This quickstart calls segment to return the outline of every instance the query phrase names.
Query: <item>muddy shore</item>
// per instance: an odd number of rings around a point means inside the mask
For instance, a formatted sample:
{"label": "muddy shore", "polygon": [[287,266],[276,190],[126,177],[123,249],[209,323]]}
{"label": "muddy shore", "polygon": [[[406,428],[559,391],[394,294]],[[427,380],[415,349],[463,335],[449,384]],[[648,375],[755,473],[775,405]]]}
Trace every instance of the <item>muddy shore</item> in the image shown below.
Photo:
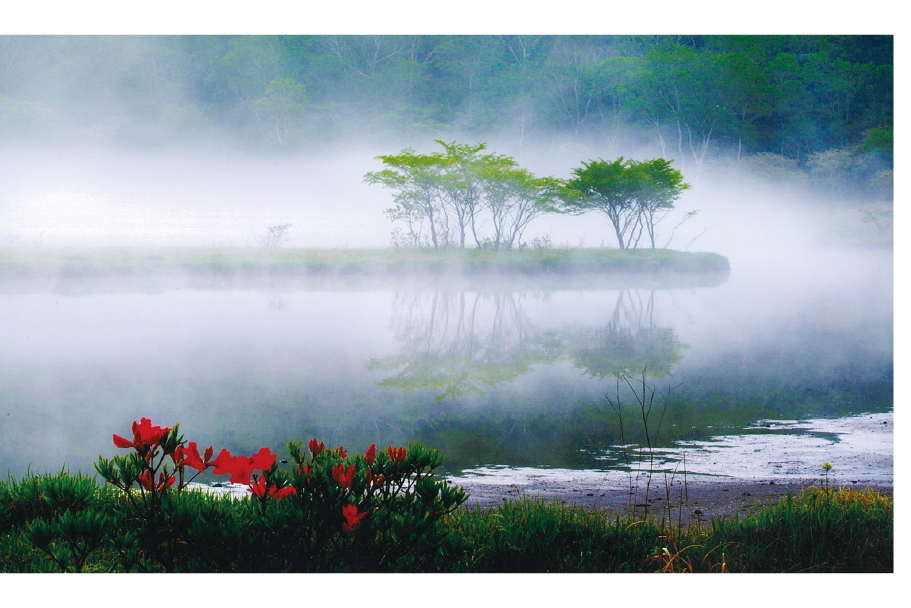
{"label": "muddy shore", "polygon": [[[713,517],[745,515],[751,511],[784,498],[789,492],[796,494],[810,485],[820,486],[819,480],[810,480],[781,483],[775,481],[739,480],[687,481],[686,486],[675,483],[668,492],[663,479],[655,478],[649,492],[648,513],[659,519],[663,517],[674,523],[709,523]],[[504,501],[523,497],[538,498],[567,505],[579,505],[589,509],[608,509],[610,513],[642,515],[646,512],[645,489],[631,495],[627,487],[610,489],[555,484],[533,487],[507,486],[461,483],[471,494],[466,506],[486,508],[498,505]],[[859,490],[869,487],[891,497],[894,488],[890,485],[847,483],[840,486]],[[830,482],[830,488],[840,487]]]}

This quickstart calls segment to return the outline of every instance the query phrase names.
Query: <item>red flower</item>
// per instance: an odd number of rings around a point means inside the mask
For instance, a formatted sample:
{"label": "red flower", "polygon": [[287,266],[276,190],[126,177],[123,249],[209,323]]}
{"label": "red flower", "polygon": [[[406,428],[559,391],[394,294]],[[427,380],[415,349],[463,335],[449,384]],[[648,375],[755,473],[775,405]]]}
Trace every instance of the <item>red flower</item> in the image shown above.
{"label": "red flower", "polygon": [[230,483],[237,483],[245,485],[249,485],[252,472],[257,468],[254,463],[252,458],[242,456],[238,456],[233,459],[230,472],[231,476]]}
{"label": "red flower", "polygon": [[268,447],[263,447],[259,452],[250,458],[251,463],[255,469],[259,469],[263,471],[269,470],[275,462],[278,454],[272,454]]}
{"label": "red flower", "polygon": [[166,489],[172,486],[176,480],[176,476],[172,475],[165,479],[164,474],[160,472],[158,483],[158,490]]}
{"label": "red flower", "polygon": [[[271,496],[277,500],[280,500],[287,496],[296,495],[297,493],[295,488],[291,486],[288,486],[276,491]],[[276,486],[272,486],[273,490]]]}
{"label": "red flower", "polygon": [[173,474],[166,479],[163,473],[159,474],[158,482],[157,486],[153,485],[150,472],[146,470],[139,476],[138,480],[142,488],[148,491],[156,490],[161,491],[170,487],[177,480]]}
{"label": "red flower", "polygon": [[341,458],[347,458],[347,453],[344,448],[345,447],[340,446],[337,450],[337,452]]}
{"label": "red flower", "polygon": [[366,480],[368,485],[372,485],[373,489],[380,487],[383,483],[384,479],[384,475],[379,475],[374,478],[372,470],[368,470],[366,473]]}
{"label": "red flower", "polygon": [[323,451],[325,447],[324,443],[322,442],[317,443],[317,440],[315,439],[311,439],[308,445],[310,451],[313,456],[317,455]]}
{"label": "red flower", "polygon": [[267,490],[264,477],[261,476],[249,485],[248,491],[253,493],[255,496],[260,497],[264,496],[273,498],[276,500],[280,500],[290,495],[296,495],[296,489],[290,486],[279,489],[276,484],[272,484]]}
{"label": "red flower", "polygon": [[233,457],[225,448],[221,451],[218,457],[208,465],[215,467],[214,474],[231,474],[230,482],[249,485],[252,472],[257,469],[265,471],[271,468],[277,458],[277,454],[271,454],[269,448],[262,448],[257,454],[251,457],[239,456]]}
{"label": "red flower", "polygon": [[308,484],[311,480],[311,475],[310,471],[309,466],[305,465],[302,470],[297,470],[297,474],[299,478],[302,474],[306,474],[307,482]]}
{"label": "red flower", "polygon": [[140,424],[134,421],[132,425],[133,441],[124,438],[115,434],[113,436],[113,440],[116,446],[120,448],[133,448],[140,452],[144,452],[153,446],[160,443],[163,438],[172,429],[158,426],[153,427],[150,419],[145,418],[141,418]]}
{"label": "red flower", "polygon": [[[172,455],[175,465],[184,465],[196,469],[201,472],[206,469],[207,463],[200,457],[196,442],[189,442],[188,447],[178,447]],[[212,450],[212,446],[206,451],[207,459],[211,458]]]}
{"label": "red flower", "polygon": [[146,470],[139,476],[138,481],[141,487],[149,491],[153,490],[154,486],[151,476],[150,471]]}
{"label": "red flower", "polygon": [[344,532],[350,533],[357,529],[361,525],[361,520],[365,517],[366,513],[360,513],[359,515],[357,508],[353,505],[344,506],[342,513],[346,521],[344,522],[342,527]]}
{"label": "red flower", "polygon": [[368,466],[372,466],[372,465],[375,460],[376,452],[376,448],[375,444],[371,444],[371,445],[368,449],[365,454],[366,461]]}
{"label": "red flower", "polygon": [[342,465],[333,466],[332,472],[333,478],[344,488],[350,488],[352,482],[356,473],[356,467],[352,465],[348,469],[347,474],[345,471],[345,467]]}
{"label": "red flower", "polygon": [[222,449],[219,454],[218,457],[210,462],[209,466],[215,467],[213,473],[218,475],[231,473],[233,468],[233,458],[227,449]]}
{"label": "red flower", "polygon": [[390,445],[387,449],[388,457],[394,462],[400,462],[404,460],[406,456],[407,452],[406,448],[402,447],[398,448],[394,448]]}

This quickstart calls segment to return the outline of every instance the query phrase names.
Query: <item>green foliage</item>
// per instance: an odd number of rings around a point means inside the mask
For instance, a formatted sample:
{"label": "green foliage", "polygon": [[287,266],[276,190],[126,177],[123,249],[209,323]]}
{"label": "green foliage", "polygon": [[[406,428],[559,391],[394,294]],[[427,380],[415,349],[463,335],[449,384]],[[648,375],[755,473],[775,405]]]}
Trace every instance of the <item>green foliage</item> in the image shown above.
{"label": "green foliage", "polygon": [[[168,532],[161,540],[161,552],[172,557],[165,562],[142,546],[142,523],[130,516],[131,508],[121,491],[96,485],[94,495],[83,504],[72,501],[84,494],[86,478],[62,473],[0,484],[0,510],[30,514],[0,531],[0,572],[155,572],[165,570],[188,572],[316,571],[586,572],[773,572],[796,571],[837,572],[892,572],[894,531],[892,500],[872,491],[810,489],[739,518],[717,518],[708,526],[672,527],[656,521],[530,499],[507,501],[494,509],[455,509],[465,498],[464,491],[434,480],[429,474],[443,459],[438,453],[412,444],[400,460],[380,450],[369,469],[364,455],[342,458],[336,450],[307,456],[294,441],[289,448],[310,470],[309,483],[294,484],[303,491],[294,499],[262,503],[193,491],[168,494],[160,504]],[[370,496],[365,473],[368,469],[404,480]],[[335,462],[356,467],[350,488],[340,488],[331,472]],[[367,512],[352,531],[344,531],[345,518],[335,509],[344,504]],[[58,492],[51,501],[38,489],[48,483],[57,484]]]}
{"label": "green foliage", "polygon": [[670,162],[661,158],[641,162],[620,158],[611,162],[602,160],[583,162],[581,167],[573,170],[574,177],[570,179],[560,191],[567,208],[578,213],[593,210],[605,213],[610,219],[620,249],[637,248],[644,233],[650,239],[651,248],[655,248],[655,227],[673,206],[673,204],[690,185],[684,182],[681,172],[672,168]]}
{"label": "green foliage", "polygon": [[42,36],[0,36],[0,123],[21,138],[47,138],[93,128],[98,137],[138,143],[163,142],[223,133],[242,146],[293,149],[316,132],[324,142],[354,134],[384,142],[389,134],[439,138],[441,133],[465,132],[512,141],[521,152],[527,142],[562,138],[613,143],[630,136],[653,145],[660,155],[699,169],[711,153],[741,157],[765,151],[801,160],[825,149],[860,145],[871,130],[891,130],[893,110],[892,36],[335,36]]}
{"label": "green foliage", "polygon": [[743,519],[716,519],[713,523],[713,537],[717,542],[737,549],[732,558],[740,571],[784,572],[793,571],[865,572],[892,572],[894,532],[892,501],[871,491],[856,492],[845,488],[829,492],[827,488],[811,488],[796,496],[789,493],[786,499]]}
{"label": "green foliage", "polygon": [[[385,212],[391,220],[404,222],[407,232],[405,236],[394,232],[394,246],[420,247],[427,237],[423,232],[426,225],[433,249],[444,249],[458,243],[459,249],[464,249],[469,230],[480,250],[486,241],[493,250],[521,248],[523,232],[534,218],[542,214],[560,212],[557,203],[561,182],[552,178],[538,178],[518,165],[511,157],[493,154],[480,155],[486,144],[467,145],[436,140],[446,153],[418,154],[408,147],[397,155],[379,156],[385,167],[382,171],[366,173],[364,181],[369,184],[378,184],[393,190],[394,206]],[[482,211],[491,221],[494,233],[483,241],[478,232],[478,226],[483,220]]]}

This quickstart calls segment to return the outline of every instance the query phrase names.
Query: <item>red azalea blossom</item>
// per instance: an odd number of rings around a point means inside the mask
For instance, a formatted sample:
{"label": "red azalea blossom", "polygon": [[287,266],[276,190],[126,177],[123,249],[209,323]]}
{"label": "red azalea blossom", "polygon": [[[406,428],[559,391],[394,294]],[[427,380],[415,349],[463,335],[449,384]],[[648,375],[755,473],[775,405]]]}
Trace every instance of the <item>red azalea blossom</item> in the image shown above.
{"label": "red azalea blossom", "polygon": [[153,485],[150,472],[146,470],[139,476],[138,481],[143,489],[149,491],[156,490],[160,491],[169,488],[177,480],[173,474],[166,479],[163,473],[159,474],[158,482],[157,486]]}
{"label": "red azalea blossom", "polygon": [[375,444],[371,444],[371,445],[368,449],[365,454],[366,461],[368,466],[372,466],[372,465],[375,460],[376,452],[376,448]]}
{"label": "red azalea blossom", "polygon": [[159,443],[163,438],[172,429],[158,426],[153,427],[150,419],[142,417],[139,423],[134,421],[132,425],[133,442],[114,433],[113,440],[116,446],[120,448],[133,448],[140,452],[146,451],[153,446]]}
{"label": "red azalea blossom", "polygon": [[[295,488],[291,486],[287,486],[283,488],[274,492],[275,493],[270,495],[277,500],[280,500],[287,496],[296,495],[297,493]],[[276,488],[273,484],[272,489]]]}
{"label": "red azalea blossom", "polygon": [[333,478],[344,488],[350,488],[352,482],[356,473],[356,467],[352,465],[348,469],[346,474],[344,465],[338,465],[332,468],[332,472]]}
{"label": "red azalea blossom", "polygon": [[[188,447],[178,447],[172,455],[175,465],[181,464],[196,469],[201,472],[205,469],[207,465],[200,456],[198,450],[196,442],[189,442]],[[211,458],[212,450],[212,446],[205,452],[208,456],[207,460]]]}
{"label": "red azalea blossom", "polygon": [[222,449],[217,458],[216,458],[209,463],[209,466],[215,467],[213,473],[219,475],[224,474],[228,474],[232,472],[234,458],[227,449]]}
{"label": "red azalea blossom", "polygon": [[374,489],[381,486],[384,480],[384,475],[379,475],[374,478],[373,473],[370,469],[366,473],[366,480],[368,485],[372,485]]}
{"label": "red azalea blossom", "polygon": [[254,463],[252,458],[242,456],[238,456],[233,459],[232,467],[230,471],[231,476],[230,483],[237,483],[245,485],[249,485],[252,472],[257,468]]}
{"label": "red azalea blossom", "polygon": [[255,469],[259,469],[263,471],[266,471],[271,468],[277,458],[277,454],[272,454],[268,447],[262,447],[259,452],[250,458],[250,462]]}
{"label": "red azalea blossom", "polygon": [[308,445],[310,451],[313,456],[317,455],[323,451],[325,447],[324,443],[322,442],[317,443],[317,440],[315,439],[311,439]]}
{"label": "red azalea blossom", "polygon": [[139,476],[138,481],[141,487],[146,490],[149,491],[153,490],[154,486],[151,476],[150,471],[146,470]]}
{"label": "red azalea blossom", "polygon": [[232,456],[226,449],[222,450],[217,458],[208,464],[215,467],[213,474],[231,474],[230,482],[249,485],[252,472],[257,469],[265,471],[271,468],[277,458],[277,454],[271,454],[269,448],[262,448],[257,454],[251,457],[239,456]]}
{"label": "red azalea blossom", "polygon": [[357,529],[361,525],[361,520],[365,517],[366,513],[358,513],[357,507],[353,505],[344,506],[342,513],[346,521],[344,522],[342,527],[344,532],[350,533]]}
{"label": "red azalea blossom", "polygon": [[296,489],[289,486],[278,490],[277,484],[272,484],[267,490],[264,477],[261,476],[251,483],[248,491],[259,497],[265,496],[280,500],[290,495],[296,495]]}
{"label": "red azalea blossom", "polygon": [[389,458],[394,462],[400,462],[404,460],[406,456],[407,451],[405,447],[395,448],[388,446],[387,451]]}
{"label": "red azalea blossom", "polygon": [[160,472],[158,482],[158,490],[166,489],[172,486],[176,482],[176,478],[173,474],[166,479],[163,473]]}

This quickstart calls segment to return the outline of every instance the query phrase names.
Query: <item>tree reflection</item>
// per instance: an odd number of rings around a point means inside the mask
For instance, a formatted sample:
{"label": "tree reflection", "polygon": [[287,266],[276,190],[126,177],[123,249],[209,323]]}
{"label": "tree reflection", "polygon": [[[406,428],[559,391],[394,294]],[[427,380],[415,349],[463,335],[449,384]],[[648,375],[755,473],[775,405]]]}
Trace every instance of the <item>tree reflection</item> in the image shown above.
{"label": "tree reflection", "polygon": [[512,381],[530,372],[534,365],[570,361],[586,375],[597,378],[648,371],[650,377],[664,377],[681,360],[683,347],[672,328],[655,325],[655,291],[619,290],[614,308],[604,325],[588,327],[573,325],[555,330],[541,330],[534,326],[523,309],[523,303],[539,295],[532,292],[489,293],[440,290],[432,293],[404,292],[396,294],[393,305],[392,329],[398,352],[392,356],[367,360],[366,369],[391,373],[378,384],[409,393],[427,388],[435,393],[437,400],[462,396],[482,396],[486,390]]}
{"label": "tree reflection", "polygon": [[397,293],[394,300],[392,329],[399,353],[390,357],[367,360],[366,369],[393,372],[379,385],[400,389],[407,393],[427,388],[438,393],[437,400],[464,395],[484,395],[484,389],[505,383],[529,372],[533,365],[550,362],[556,359],[555,353],[535,338],[534,330],[522,309],[523,294],[437,291],[433,293]]}
{"label": "tree reflection", "polygon": [[618,378],[622,375],[636,375],[646,370],[647,375],[654,378],[661,378],[669,374],[674,366],[683,359],[682,350],[687,347],[680,343],[673,328],[657,326],[654,320],[655,291],[649,291],[647,297],[637,290],[624,290],[619,292],[611,319],[604,327],[582,328],[568,335],[571,353],[575,365],[587,375],[598,378],[614,377]]}

